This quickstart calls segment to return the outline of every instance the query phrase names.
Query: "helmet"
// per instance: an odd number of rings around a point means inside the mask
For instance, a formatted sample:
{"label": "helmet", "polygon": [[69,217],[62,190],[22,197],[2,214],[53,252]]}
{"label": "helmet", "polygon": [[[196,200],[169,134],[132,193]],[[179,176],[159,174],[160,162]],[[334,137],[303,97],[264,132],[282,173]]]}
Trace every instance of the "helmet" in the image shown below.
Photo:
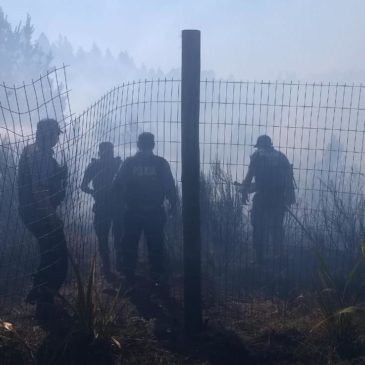
{"label": "helmet", "polygon": [[45,132],[54,131],[58,133],[63,133],[59,126],[58,122],[54,119],[48,118],[40,120],[37,124],[37,134],[41,134]]}
{"label": "helmet", "polygon": [[259,148],[267,148],[272,147],[272,142],[271,138],[267,135],[262,135],[260,136],[259,136],[255,145],[254,146],[254,147]]}
{"label": "helmet", "polygon": [[154,136],[152,133],[148,132],[144,132],[139,135],[137,144],[139,148],[144,149],[148,149],[152,148],[152,150],[155,144],[154,137]]}

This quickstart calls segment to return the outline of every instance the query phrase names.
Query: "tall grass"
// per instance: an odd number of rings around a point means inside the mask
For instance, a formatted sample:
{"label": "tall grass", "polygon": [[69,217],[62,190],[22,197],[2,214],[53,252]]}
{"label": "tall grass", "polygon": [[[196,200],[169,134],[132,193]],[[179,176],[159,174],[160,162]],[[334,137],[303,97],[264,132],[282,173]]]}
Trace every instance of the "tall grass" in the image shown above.
{"label": "tall grass", "polygon": [[320,253],[317,250],[317,257],[319,265],[319,288],[317,294],[317,302],[323,319],[312,330],[323,328],[331,346],[337,351],[340,356],[350,358],[364,352],[365,326],[365,241],[363,241],[360,247],[361,254],[350,271],[341,278],[335,276]]}

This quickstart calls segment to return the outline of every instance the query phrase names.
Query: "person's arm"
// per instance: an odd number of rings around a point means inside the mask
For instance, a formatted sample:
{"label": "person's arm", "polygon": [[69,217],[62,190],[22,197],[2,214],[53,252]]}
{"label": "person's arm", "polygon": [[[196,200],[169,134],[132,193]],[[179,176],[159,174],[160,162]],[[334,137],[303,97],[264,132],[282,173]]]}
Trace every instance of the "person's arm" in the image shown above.
{"label": "person's arm", "polygon": [[114,191],[118,193],[118,196],[122,197],[124,194],[125,185],[127,176],[127,173],[129,162],[128,158],[125,161],[121,163],[119,168],[113,180],[112,187]]}
{"label": "person's arm", "polygon": [[111,189],[112,189],[112,194],[115,198],[115,201],[119,204],[124,205],[124,182],[123,182],[125,174],[125,170],[124,172],[125,167],[122,165],[126,164],[119,158],[118,159],[118,164],[117,171],[113,177]]}
{"label": "person's arm", "polygon": [[254,177],[255,173],[254,172],[254,156],[255,155],[251,156],[250,165],[249,163],[248,171],[244,180],[242,184],[242,188],[241,191],[242,195],[243,203],[245,206],[247,204],[249,200],[248,197],[251,191],[251,187],[252,181]]}
{"label": "person's arm", "polygon": [[175,212],[176,208],[177,198],[177,194],[175,182],[173,177],[169,163],[165,160],[164,173],[165,195],[168,200],[170,204],[170,212]]}
{"label": "person's arm", "polygon": [[52,203],[51,198],[50,186],[49,185],[50,174],[53,173],[53,159],[49,155],[40,153],[36,154],[35,152],[27,154],[26,159],[27,166],[30,170],[29,171],[30,182],[32,194],[34,198],[35,203],[38,209],[42,211],[44,215],[50,216],[54,214],[56,210]]}
{"label": "person's arm", "polygon": [[29,168],[28,165],[26,148],[24,148],[21,154],[20,159],[18,165],[17,184],[18,188],[19,201],[20,205],[22,204],[29,199],[28,193],[31,192],[31,176],[29,172]]}
{"label": "person's arm", "polygon": [[89,185],[94,177],[94,172],[93,163],[89,164],[85,171],[83,179],[81,185],[81,190],[86,193],[89,194],[93,195],[94,194],[94,190],[89,187]]}
{"label": "person's arm", "polygon": [[26,155],[26,151],[25,148],[21,154],[18,165],[18,171],[17,182],[20,195],[22,192],[22,190],[26,184],[26,179],[28,167],[27,162]]}
{"label": "person's arm", "polygon": [[252,164],[252,162],[251,162],[248,168],[248,171],[246,176],[243,182],[243,186],[248,190],[251,185],[254,175]]}

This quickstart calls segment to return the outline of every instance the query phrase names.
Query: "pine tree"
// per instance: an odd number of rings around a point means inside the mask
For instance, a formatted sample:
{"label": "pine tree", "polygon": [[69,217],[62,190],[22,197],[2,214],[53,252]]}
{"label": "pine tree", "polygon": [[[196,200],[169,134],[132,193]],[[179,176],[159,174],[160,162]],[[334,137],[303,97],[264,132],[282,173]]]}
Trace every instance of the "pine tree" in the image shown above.
{"label": "pine tree", "polygon": [[33,41],[34,28],[31,22],[31,18],[28,14],[24,24],[20,23],[17,27],[12,27],[2,9],[0,7],[0,81],[10,85],[22,83],[25,80],[30,80],[40,75],[39,74],[48,70],[52,58],[50,54],[43,51],[37,42]]}

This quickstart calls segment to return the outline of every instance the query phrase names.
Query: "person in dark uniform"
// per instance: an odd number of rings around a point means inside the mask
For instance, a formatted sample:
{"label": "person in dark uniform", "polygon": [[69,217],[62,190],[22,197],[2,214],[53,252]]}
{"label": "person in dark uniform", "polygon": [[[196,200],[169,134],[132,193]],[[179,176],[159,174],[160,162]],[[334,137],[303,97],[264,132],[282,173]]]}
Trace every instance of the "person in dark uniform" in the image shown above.
{"label": "person in dark uniform", "polygon": [[[257,262],[262,264],[264,257],[264,247],[271,240],[275,251],[280,254],[284,238],[284,229],[283,224],[286,208],[295,202],[294,183],[292,167],[287,158],[284,154],[274,148],[270,137],[266,135],[258,136],[256,145],[257,151],[252,155],[247,175],[243,183],[244,202],[247,203],[249,192],[255,192],[251,216],[251,220],[253,228],[253,241]],[[255,182],[252,186],[253,178]]]}
{"label": "person in dark uniform", "polygon": [[[122,235],[122,207],[120,202],[112,188],[113,184],[113,180],[121,164],[121,157],[114,157],[114,145],[110,142],[103,142],[99,144],[99,159],[93,159],[86,169],[81,186],[82,191],[93,196],[95,202],[93,207],[94,217],[94,227],[98,239],[99,251],[102,263],[102,269],[106,279],[113,282],[114,276],[111,269],[109,243],[108,239],[110,230],[112,229],[114,244],[117,260],[121,255],[120,251]],[[89,187],[91,182],[92,188]]]}
{"label": "person in dark uniform", "polygon": [[20,216],[25,225],[37,240],[40,254],[40,260],[38,268],[33,278],[33,286],[26,298],[26,303],[37,304],[36,314],[39,318],[46,319],[47,314],[54,303],[54,297],[62,285],[67,275],[68,253],[63,227],[63,223],[57,213],[57,208],[65,198],[65,192],[67,177],[67,166],[60,166],[53,156],[53,148],[58,142],[61,131],[57,121],[53,119],[43,119],[38,122],[37,126],[35,143],[27,146],[23,149],[18,166],[18,181],[19,209]]}
{"label": "person in dark uniform", "polygon": [[143,232],[147,243],[149,260],[151,265],[152,277],[156,284],[166,281],[164,242],[164,227],[166,220],[164,205],[165,201],[169,201],[169,210],[172,214],[176,207],[176,188],[169,164],[164,158],[154,155],[153,151],[155,144],[153,134],[145,132],[139,135],[137,146],[139,151],[133,156],[125,160],[115,178],[115,188],[123,194],[125,204],[124,225],[125,229],[122,247],[122,271],[126,278],[128,285],[133,285],[138,253],[138,244]]}

